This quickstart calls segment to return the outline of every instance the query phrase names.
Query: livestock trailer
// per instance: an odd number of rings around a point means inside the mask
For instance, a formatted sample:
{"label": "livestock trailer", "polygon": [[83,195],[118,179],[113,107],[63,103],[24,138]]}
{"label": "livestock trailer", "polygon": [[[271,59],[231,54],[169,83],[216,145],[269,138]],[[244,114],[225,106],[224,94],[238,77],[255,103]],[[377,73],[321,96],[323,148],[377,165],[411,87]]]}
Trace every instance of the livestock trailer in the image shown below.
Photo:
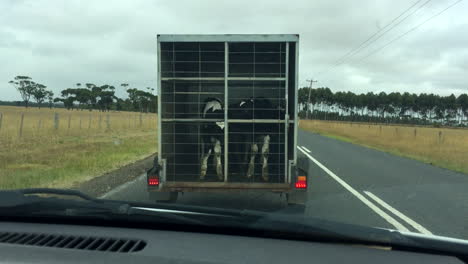
{"label": "livestock trailer", "polygon": [[151,199],[176,201],[178,192],[237,192],[246,190],[285,193],[289,203],[302,203],[306,200],[307,180],[307,167],[304,161],[298,164],[297,149],[298,110],[297,103],[299,34],[258,35],[231,34],[227,35],[157,35],[158,138],[158,150],[154,166],[147,174],[147,188]]}

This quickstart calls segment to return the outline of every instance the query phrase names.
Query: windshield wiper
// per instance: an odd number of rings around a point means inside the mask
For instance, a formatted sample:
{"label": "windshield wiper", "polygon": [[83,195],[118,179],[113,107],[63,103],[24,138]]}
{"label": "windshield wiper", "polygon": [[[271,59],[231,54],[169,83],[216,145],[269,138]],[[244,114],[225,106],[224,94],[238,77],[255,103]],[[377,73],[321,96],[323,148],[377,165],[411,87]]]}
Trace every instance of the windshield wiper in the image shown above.
{"label": "windshield wiper", "polygon": [[[22,189],[6,191],[0,191],[0,216],[7,217],[63,217],[71,219],[78,218],[96,218],[108,220],[149,220],[157,222],[167,222],[185,224],[207,225],[206,222],[212,222],[198,219],[212,216],[208,214],[189,214],[185,211],[173,210],[168,210],[164,208],[152,207],[136,207],[127,202],[109,200],[97,199],[75,190],[39,188],[33,188],[31,189]],[[65,199],[60,197],[62,196],[78,199]]]}
{"label": "windshield wiper", "polygon": [[81,198],[84,200],[96,202],[101,202],[102,200],[97,199],[90,196],[81,192],[76,190],[66,189],[41,188],[25,188],[27,189],[22,189],[16,190],[16,191],[25,195],[34,194],[50,194],[68,196],[73,196]]}

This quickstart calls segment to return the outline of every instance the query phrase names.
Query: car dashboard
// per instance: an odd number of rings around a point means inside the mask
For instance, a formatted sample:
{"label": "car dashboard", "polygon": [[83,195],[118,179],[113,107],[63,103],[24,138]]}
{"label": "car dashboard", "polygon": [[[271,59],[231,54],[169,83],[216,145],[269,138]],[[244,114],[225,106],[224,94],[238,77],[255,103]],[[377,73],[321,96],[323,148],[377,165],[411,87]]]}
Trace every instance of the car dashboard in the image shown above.
{"label": "car dashboard", "polygon": [[431,263],[463,263],[455,257],[393,250],[388,247],[380,247],[300,241],[242,236],[160,230],[153,230],[130,228],[37,223],[11,222],[1,222],[0,227],[0,263],[164,263],[280,263]]}

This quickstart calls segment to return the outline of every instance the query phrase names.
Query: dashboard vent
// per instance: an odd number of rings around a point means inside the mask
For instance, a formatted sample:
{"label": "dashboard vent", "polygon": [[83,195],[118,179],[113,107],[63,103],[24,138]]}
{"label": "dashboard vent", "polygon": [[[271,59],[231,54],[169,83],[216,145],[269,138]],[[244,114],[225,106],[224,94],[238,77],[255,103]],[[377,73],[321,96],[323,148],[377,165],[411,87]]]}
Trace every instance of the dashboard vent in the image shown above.
{"label": "dashboard vent", "polygon": [[123,253],[136,252],[142,250],[146,245],[146,241],[135,239],[115,238],[97,237],[77,236],[67,235],[51,234],[31,233],[9,232],[0,232],[0,243],[16,244],[23,245],[46,247],[73,249],[107,252],[119,252]]}

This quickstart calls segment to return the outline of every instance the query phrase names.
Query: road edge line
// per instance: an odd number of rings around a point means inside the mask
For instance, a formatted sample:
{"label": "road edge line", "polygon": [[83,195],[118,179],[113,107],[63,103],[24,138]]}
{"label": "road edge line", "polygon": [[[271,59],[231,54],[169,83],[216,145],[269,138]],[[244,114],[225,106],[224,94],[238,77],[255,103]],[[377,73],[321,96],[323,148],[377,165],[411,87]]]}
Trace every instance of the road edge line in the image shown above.
{"label": "road edge line", "polygon": [[433,235],[433,233],[428,230],[421,225],[416,222],[399,211],[378,197],[374,194],[368,191],[364,191],[364,193],[377,203],[407,223],[423,234],[429,235]]}
{"label": "road edge line", "polygon": [[389,223],[394,226],[397,230],[402,231],[411,232],[407,228],[400,223],[394,218],[386,213],[370,201],[356,190],[340,178],[317,160],[307,153],[302,149],[299,146],[298,149],[323,170],[331,177],[357,198],[372,210]]}

